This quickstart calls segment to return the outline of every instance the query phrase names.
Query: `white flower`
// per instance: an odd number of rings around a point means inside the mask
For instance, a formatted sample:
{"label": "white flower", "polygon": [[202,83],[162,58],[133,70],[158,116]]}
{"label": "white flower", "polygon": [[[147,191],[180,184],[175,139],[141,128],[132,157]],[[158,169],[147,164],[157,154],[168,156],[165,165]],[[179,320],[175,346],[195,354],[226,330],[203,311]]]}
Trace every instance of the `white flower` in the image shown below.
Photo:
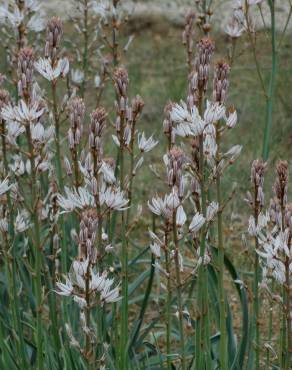
{"label": "white flower", "polygon": [[8,10],[7,8],[1,7],[0,10],[1,15],[5,20],[5,18],[9,21],[12,26],[12,27],[17,28],[22,22],[24,18],[24,13],[21,11],[19,9],[16,5],[13,9],[13,12]]}
{"label": "white flower", "polygon": [[240,154],[242,150],[242,146],[240,145],[236,145],[234,146],[227,151],[224,155],[226,157],[230,157],[229,160],[231,162],[235,161],[235,160]]}
{"label": "white flower", "polygon": [[149,229],[148,231],[149,235],[152,240],[152,241],[161,246],[165,245],[164,244],[159,238],[153,231]]}
{"label": "white flower", "polygon": [[176,209],[179,206],[180,202],[177,191],[174,188],[170,194],[166,196],[166,204],[169,209],[172,210]]}
{"label": "white flower", "polygon": [[72,269],[75,275],[85,276],[85,275],[87,272],[88,267],[89,263],[89,259],[87,257],[87,259],[82,261],[76,260],[73,261],[72,265]]}
{"label": "white flower", "polygon": [[264,215],[262,212],[261,212],[258,217],[258,219],[257,224],[256,224],[254,216],[250,216],[249,221],[248,231],[250,235],[254,237],[259,235],[259,234],[267,225],[270,219],[269,214],[267,211]]}
{"label": "white flower", "polygon": [[9,186],[8,178],[4,179],[1,183],[0,181],[0,196],[5,193],[10,189],[10,184]]}
{"label": "white flower", "polygon": [[16,140],[18,136],[25,132],[25,127],[20,123],[16,121],[10,121],[9,124],[5,125],[7,126],[7,136],[6,134],[7,139],[12,145],[16,145]]}
{"label": "white flower", "polygon": [[147,203],[150,210],[154,214],[159,216],[163,214],[165,209],[166,209],[166,201],[159,197],[155,198],[152,198],[151,203],[149,200]]}
{"label": "white flower", "polygon": [[181,101],[181,104],[175,104],[172,109],[171,112],[170,117],[171,115],[171,120],[175,122],[185,122],[189,123],[192,122],[192,117],[189,111],[185,102]]}
{"label": "white flower", "polygon": [[206,220],[209,222],[213,220],[217,213],[219,209],[219,207],[218,203],[213,201],[208,205],[206,215]]}
{"label": "white flower", "polygon": [[107,279],[106,285],[102,291],[101,292],[101,298],[102,302],[111,303],[119,301],[122,298],[120,297],[119,296],[119,287],[117,287],[111,290],[112,280]]}
{"label": "white flower", "polygon": [[175,104],[171,112],[171,118],[173,122],[178,123],[174,128],[174,132],[178,135],[184,137],[192,136],[196,136],[200,135],[203,131],[205,123],[201,118],[199,114],[198,109],[194,106],[189,113],[189,111],[185,102],[181,101],[181,104]]}
{"label": "white flower", "polygon": [[31,125],[31,132],[32,140],[37,141],[42,141],[42,139],[44,135],[45,130],[43,126],[39,121],[36,125]]}
{"label": "white flower", "polygon": [[120,147],[120,142],[117,136],[116,135],[112,135],[112,138],[115,144],[119,147]]}
{"label": "white flower", "polygon": [[13,157],[14,161],[15,162],[9,165],[10,169],[16,176],[20,176],[24,174],[25,170],[25,166],[21,156],[17,155],[14,155]]}
{"label": "white flower", "polygon": [[43,126],[39,121],[36,125],[31,125],[31,134],[33,141],[37,141],[41,143],[46,143],[53,139],[54,133],[54,126],[49,126],[46,130]]}
{"label": "white flower", "polygon": [[227,25],[225,29],[225,33],[231,37],[232,38],[239,38],[245,30],[244,28],[239,22],[236,18],[234,18],[231,23]]}
{"label": "white flower", "polygon": [[30,226],[30,222],[29,215],[27,211],[23,209],[19,213],[19,210],[15,220],[15,231],[21,233],[27,230]]}
{"label": "white flower", "polygon": [[141,156],[135,165],[135,166],[133,170],[133,174],[136,174],[136,172],[142,165],[144,161],[144,157],[142,156]]}
{"label": "white flower", "polygon": [[105,189],[102,189],[99,195],[100,199],[100,203],[101,205],[105,204],[108,208],[116,210],[121,211],[125,210],[128,207],[126,207],[129,200],[125,198],[125,192],[120,190],[120,188],[118,188],[114,189],[110,188]]}
{"label": "white flower", "polygon": [[95,205],[94,199],[92,195],[84,188],[80,186],[77,190],[75,189],[71,190],[67,187],[65,187],[65,191],[66,197],[62,196],[59,193],[57,197],[59,206],[65,210],[66,212],[71,211],[72,211],[77,208],[82,209],[88,207],[94,207]]}
{"label": "white flower", "polygon": [[164,196],[164,199],[160,198],[161,197],[153,198],[152,197],[151,203],[149,200],[147,204],[151,212],[157,215],[161,215],[164,217],[169,219],[172,215],[174,210],[175,209],[179,206],[180,202],[176,191],[173,191],[173,192],[169,194]]}
{"label": "white flower", "polygon": [[5,218],[1,218],[0,221],[0,232],[4,233],[8,232],[8,222],[6,216]]}
{"label": "white flower", "polygon": [[92,273],[90,285],[90,287],[92,290],[96,290],[99,292],[101,292],[104,288],[106,284],[106,278],[107,274],[105,273],[104,273],[101,275]]}
{"label": "white flower", "polygon": [[[203,146],[204,152],[207,158],[212,158],[216,156],[217,151],[218,147],[216,141],[216,137],[211,134],[206,134],[204,138]],[[209,124],[208,126],[210,126]]]}
{"label": "white flower", "polygon": [[51,63],[51,60],[46,58],[42,58],[37,61],[34,64],[35,69],[45,78],[50,81],[51,81],[55,79],[60,75],[60,70],[56,68],[54,70]]}
{"label": "white flower", "polygon": [[158,243],[154,242],[153,241],[150,245],[151,252],[158,258],[162,257],[161,256],[161,254],[160,245]]}
{"label": "white flower", "polygon": [[69,62],[68,58],[63,58],[59,60],[58,63],[57,67],[60,71],[60,73],[61,77],[65,77],[68,74],[69,70]]}
{"label": "white flower", "polygon": [[18,106],[12,107],[11,105],[7,105],[2,109],[1,114],[2,118],[7,121],[9,122],[14,121],[16,121],[20,123],[28,122],[32,122],[39,118],[44,112],[44,108],[39,109],[39,105],[38,102],[34,102],[32,105],[28,106],[25,102],[26,101],[21,100]]}
{"label": "white flower", "polygon": [[139,132],[138,137],[138,146],[141,152],[148,152],[152,150],[158,143],[158,141],[155,141],[151,135],[147,140],[144,133],[144,131],[141,135]]}
{"label": "white flower", "polygon": [[106,18],[106,17],[111,10],[111,4],[107,1],[101,0],[96,1],[98,2],[94,1],[92,3],[92,9],[94,13],[102,18]]}
{"label": "white flower", "polygon": [[28,29],[35,32],[41,32],[45,27],[45,19],[39,14],[34,14],[30,19],[27,24]]}
{"label": "white flower", "polygon": [[194,233],[197,233],[201,228],[204,224],[205,223],[205,219],[203,215],[201,215],[198,211],[194,216],[192,220],[190,225],[189,226],[189,230]]}
{"label": "white flower", "polygon": [[73,82],[77,84],[83,83],[82,82],[84,79],[84,75],[83,71],[82,71],[78,69],[72,69],[71,72],[71,77]]}
{"label": "white flower", "polygon": [[231,128],[235,127],[235,126],[237,123],[237,112],[238,111],[234,110],[230,112],[227,118],[226,123],[227,127]]}
{"label": "white flower", "polygon": [[56,285],[59,290],[55,292],[58,294],[64,296],[70,296],[73,292],[73,286],[71,280],[67,277],[66,276],[66,280],[65,284],[60,282],[57,282]]}
{"label": "white flower", "polygon": [[219,102],[211,103],[208,100],[206,109],[204,113],[204,119],[207,124],[213,124],[225,117],[225,109],[224,105],[217,103]]}
{"label": "white flower", "polygon": [[113,168],[107,163],[103,161],[101,166],[98,172],[103,174],[104,181],[108,183],[109,184],[113,184],[116,182],[116,178],[115,177]]}
{"label": "white flower", "polygon": [[176,216],[176,223],[178,227],[182,227],[185,223],[187,218],[186,215],[186,214],[181,204],[177,209]]}
{"label": "white flower", "polygon": [[85,308],[87,305],[87,303],[85,299],[81,297],[74,295],[74,298],[73,298],[76,303],[78,304],[81,309]]}
{"label": "white flower", "polygon": [[36,12],[40,12],[41,11],[41,7],[42,5],[39,0],[25,0],[25,8],[30,11]]}
{"label": "white flower", "polygon": [[35,62],[34,65],[36,70],[45,78],[50,81],[56,80],[60,75],[63,77],[68,73],[69,69],[69,62],[67,58],[60,59],[57,64],[55,68],[52,67],[52,63],[50,59],[48,58],[42,58]]}

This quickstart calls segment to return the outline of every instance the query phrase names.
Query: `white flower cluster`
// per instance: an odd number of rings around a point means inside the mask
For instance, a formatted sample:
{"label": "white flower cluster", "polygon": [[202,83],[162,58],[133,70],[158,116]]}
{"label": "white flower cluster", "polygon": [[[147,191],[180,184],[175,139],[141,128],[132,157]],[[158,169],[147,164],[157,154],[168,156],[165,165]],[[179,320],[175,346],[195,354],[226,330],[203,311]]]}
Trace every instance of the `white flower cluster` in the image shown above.
{"label": "white flower cluster", "polygon": [[[77,189],[72,189],[72,190],[65,186],[65,197],[58,193],[58,202],[60,207],[66,212],[71,212],[78,209],[83,210],[87,208],[95,207],[95,203],[94,194],[85,187],[80,187]],[[120,211],[124,211],[127,207],[128,199],[126,199],[125,191],[121,191],[119,187],[107,187],[104,182],[100,187],[98,193],[101,206],[105,206],[105,211],[112,210]]]}
{"label": "white flower cluster", "polygon": [[9,182],[7,177],[6,179],[5,179],[1,182],[0,183],[0,196],[7,192],[10,188]]}
{"label": "white flower cluster", "polygon": [[[107,271],[100,274],[93,271],[88,259],[84,261],[75,260],[72,265],[70,273],[65,278],[65,283],[59,282],[56,284],[58,289],[56,293],[63,296],[72,296],[74,301],[78,304],[81,309],[85,308],[88,303],[85,298],[87,288],[88,290],[87,294],[94,295],[99,294],[100,304],[111,303],[119,301],[121,298],[119,295],[119,286],[113,288],[114,279],[107,278]],[[89,285],[86,289],[86,281],[89,275]]]}
{"label": "white flower cluster", "polygon": [[174,105],[171,112],[171,120],[176,124],[174,127],[174,133],[179,136],[184,137],[192,136],[197,137],[203,134],[204,138],[204,153],[209,160],[215,157],[217,152],[216,135],[216,130],[215,126],[217,122],[223,120],[227,128],[234,128],[237,123],[237,113],[235,109],[230,112],[226,112],[225,106],[221,104],[207,101],[207,105],[202,119],[199,114],[198,109],[194,106],[190,111],[185,103],[183,102]]}
{"label": "white flower cluster", "polygon": [[42,58],[35,62],[34,65],[36,70],[45,78],[49,81],[53,81],[57,79],[59,77],[64,77],[68,74],[69,70],[69,62],[68,58],[63,58],[59,59],[56,65],[57,66],[53,66],[51,61],[50,58]]}
{"label": "white flower cluster", "polygon": [[283,284],[286,282],[286,268],[285,264],[286,258],[289,262],[289,273],[291,279],[292,273],[292,253],[291,242],[289,237],[290,233],[288,228],[284,231],[280,231],[278,235],[274,236],[270,233],[266,234],[268,235],[261,234],[259,240],[261,247],[257,252],[262,259],[263,264],[266,268],[266,274],[271,273],[278,283]]}
{"label": "white flower cluster", "polygon": [[42,4],[39,0],[25,0],[22,9],[18,5],[16,1],[12,6],[10,0],[3,0],[3,5],[0,6],[0,23],[7,25],[13,28],[18,28],[23,22],[27,29],[34,32],[38,32],[42,31],[45,27],[45,14],[43,9]]}

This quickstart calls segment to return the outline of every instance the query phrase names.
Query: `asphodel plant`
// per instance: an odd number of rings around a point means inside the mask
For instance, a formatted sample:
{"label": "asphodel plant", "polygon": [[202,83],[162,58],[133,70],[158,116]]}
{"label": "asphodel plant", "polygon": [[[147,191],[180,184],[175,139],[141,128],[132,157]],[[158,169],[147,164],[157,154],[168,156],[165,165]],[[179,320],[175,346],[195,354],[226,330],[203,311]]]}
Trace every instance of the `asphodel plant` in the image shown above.
{"label": "asphodel plant", "polygon": [[[9,70],[0,75],[0,190],[0,369],[110,369],[183,369],[207,370],[291,368],[291,332],[292,214],[288,190],[288,161],[278,161],[270,203],[264,200],[264,177],[268,163],[256,159],[251,166],[251,190],[245,197],[252,210],[249,220],[234,238],[225,232],[232,217],[231,199],[244,197],[230,183],[229,171],[242,151],[241,143],[232,143],[230,132],[237,129],[237,113],[228,98],[231,67],[223,58],[216,61],[215,43],[210,36],[211,1],[196,2],[201,14],[198,20],[194,11],[187,14],[183,37],[186,53],[186,93],[179,102],[168,102],[159,118],[163,123],[160,128],[143,127],[143,111],[148,101],[132,93],[137,87],[124,57],[133,37],[128,37],[123,49],[119,30],[126,21],[127,4],[119,0],[99,1],[75,0],[75,13],[69,16],[79,37],[70,34],[71,26],[56,16],[47,20],[41,2],[20,0],[0,6],[0,21],[4,23],[3,30]],[[250,26],[249,17],[243,25],[245,10],[261,2],[250,0],[235,6],[233,24],[228,27],[229,37],[237,38]],[[233,240],[246,230],[249,234],[247,255],[249,267],[247,275],[239,265]],[[150,165],[149,182],[141,180],[149,152],[162,158]],[[159,128],[165,137],[157,140]],[[279,329],[272,327],[273,318]]]}

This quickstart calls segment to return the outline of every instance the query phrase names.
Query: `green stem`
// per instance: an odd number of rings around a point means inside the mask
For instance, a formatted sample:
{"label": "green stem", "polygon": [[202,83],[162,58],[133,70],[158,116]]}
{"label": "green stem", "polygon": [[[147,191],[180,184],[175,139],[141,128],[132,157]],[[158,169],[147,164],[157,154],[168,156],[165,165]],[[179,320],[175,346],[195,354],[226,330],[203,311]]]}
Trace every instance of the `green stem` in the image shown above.
{"label": "green stem", "polygon": [[171,312],[172,292],[170,274],[170,262],[168,246],[168,235],[169,233],[168,228],[168,224],[166,225],[165,236],[165,269],[167,273],[167,291],[166,312],[166,344],[167,366],[167,370],[171,370],[172,368],[171,359],[170,354],[171,356]]}
{"label": "green stem", "polygon": [[[62,170],[61,159],[60,136],[60,121],[58,109],[57,90],[57,86],[56,81],[52,81],[51,85],[53,101],[53,110],[55,129],[55,134],[56,156],[56,163],[57,173],[59,192],[63,192],[63,181]],[[60,228],[62,232],[61,243],[61,258],[62,272],[65,273],[67,272],[67,255],[66,236],[66,232],[65,228],[64,219],[62,215],[60,215]],[[64,308],[65,317],[67,317],[66,309]]]}
{"label": "green stem", "polygon": [[176,218],[176,209],[173,213],[173,235],[174,243],[175,251],[174,249],[175,270],[176,274],[177,294],[178,311],[179,317],[179,326],[180,336],[181,356],[181,360],[182,370],[186,370],[185,346],[184,334],[183,315],[183,305],[181,288],[182,286],[180,273],[179,252],[179,248],[177,235]]}
{"label": "green stem", "polygon": [[268,94],[266,104],[266,116],[264,133],[263,150],[263,159],[267,161],[269,154],[269,149],[271,132],[272,122],[272,118],[274,99],[275,87],[276,83],[277,61],[276,38],[275,15],[275,9],[274,0],[269,0],[269,4],[271,17],[271,23],[272,45],[272,63],[270,79],[269,86]]}
{"label": "green stem", "polygon": [[[219,300],[220,322],[220,369],[225,370],[228,368],[227,357],[227,353],[226,314],[225,296],[224,285],[224,253],[223,233],[222,204],[221,185],[221,181],[220,174],[218,174],[216,180],[217,201],[219,206],[219,210],[217,215],[218,237],[218,256],[219,274],[218,278],[219,294]],[[218,150],[219,148],[219,142],[218,144]]]}
{"label": "green stem", "polygon": [[[290,264],[290,258],[286,256],[285,267],[285,275],[286,279],[284,287],[285,291],[284,300],[284,313],[285,317],[283,321],[283,325],[284,325],[284,321],[285,320],[286,331],[287,333],[286,338],[286,347],[284,353],[284,367],[283,365],[284,370],[287,370],[291,368],[290,366],[292,365],[290,361],[291,360],[292,346],[292,335],[291,316],[292,310],[291,312],[290,295],[291,294],[290,287],[290,282],[291,276],[289,268]],[[291,238],[288,243],[289,249],[291,248]]]}
{"label": "green stem", "polygon": [[43,340],[42,317],[42,285],[41,281],[42,267],[42,256],[41,251],[40,232],[40,228],[38,210],[38,200],[37,177],[37,171],[35,167],[35,157],[30,128],[30,124],[27,122],[26,128],[26,132],[30,156],[31,170],[31,199],[32,219],[34,227],[34,235],[33,246],[35,257],[35,266],[34,277],[36,296],[36,308],[37,330],[36,336],[37,350],[37,360],[38,370],[44,370],[43,357]]}
{"label": "green stem", "polygon": [[[126,221],[124,212],[122,212],[122,223],[121,227],[122,239],[121,261],[122,265],[122,307],[120,347],[120,370],[128,370],[129,367],[128,362],[128,297],[128,245],[126,235]],[[125,189],[124,188],[124,145],[123,141],[124,133],[124,127],[125,119],[124,112],[122,112],[121,115],[120,148],[120,182],[121,190]]]}
{"label": "green stem", "polygon": [[[255,271],[254,280],[254,305],[253,309],[254,313],[254,317],[255,343],[255,369],[258,370],[260,369],[260,338],[259,321],[260,319],[259,314],[260,316],[259,309],[259,291],[258,287],[259,283],[260,275],[259,257],[256,251],[255,250],[255,256],[254,267]],[[258,247],[258,243],[256,238],[256,250]]]}
{"label": "green stem", "polygon": [[[25,348],[23,336],[23,332],[21,324],[21,320],[17,290],[17,286],[16,271],[17,267],[16,262],[16,244],[14,241],[12,244],[12,270],[10,265],[9,254],[7,258],[7,275],[12,294],[11,297],[11,301],[12,317],[18,332],[19,344],[17,343],[18,350],[20,351],[21,360],[21,364],[24,370],[27,368],[27,364]],[[5,121],[1,119],[1,130],[2,150],[5,176],[7,176],[9,172],[7,153],[6,138]],[[14,240],[13,212],[13,208],[10,195],[10,191],[7,194],[7,200],[9,216],[9,228],[10,242],[8,238],[6,240],[7,247],[6,251],[8,252],[9,246],[12,240]]]}
{"label": "green stem", "polygon": [[[273,310],[272,305],[269,311],[268,329],[268,342],[270,345],[272,340],[273,326]],[[270,350],[268,347],[267,351],[266,368],[269,369],[270,369]],[[271,292],[274,292],[274,289],[275,281],[273,280],[272,279]]]}
{"label": "green stem", "polygon": [[[200,246],[200,255],[202,262],[199,267],[198,276],[198,296],[199,316],[197,320],[196,347],[196,362],[195,360],[196,369],[201,369],[204,363],[204,359],[206,358],[210,360],[210,343],[209,320],[208,297],[208,276],[206,267],[203,262],[206,249],[206,227],[204,224],[201,229]],[[204,217],[206,216],[206,200],[205,177],[205,164],[203,146],[203,134],[199,138],[199,170],[200,176],[201,198],[201,211]],[[201,95],[199,102],[199,112],[202,113],[202,107],[203,99]]]}
{"label": "green stem", "polygon": [[83,80],[81,86],[81,96],[83,99],[85,92],[87,79],[88,67],[88,51],[89,53],[88,46],[88,1],[84,0],[84,4],[83,21],[84,21],[83,28],[83,34],[84,40],[83,47],[84,45],[83,54],[83,73],[84,75]]}

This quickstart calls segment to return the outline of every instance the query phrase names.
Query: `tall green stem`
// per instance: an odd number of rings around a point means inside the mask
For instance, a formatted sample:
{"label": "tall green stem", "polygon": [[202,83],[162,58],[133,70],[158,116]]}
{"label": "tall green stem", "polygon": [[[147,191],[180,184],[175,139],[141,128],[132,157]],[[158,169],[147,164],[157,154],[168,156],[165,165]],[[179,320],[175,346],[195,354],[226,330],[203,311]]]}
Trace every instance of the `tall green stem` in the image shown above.
{"label": "tall green stem", "polygon": [[[198,278],[198,304],[199,316],[197,320],[196,347],[196,369],[200,369],[204,367],[205,359],[210,357],[210,343],[209,320],[208,297],[208,276],[206,267],[203,262],[206,249],[206,227],[204,224],[201,229],[200,246],[200,257],[202,261],[199,267]],[[203,135],[200,135],[199,140],[199,171],[200,177],[201,199],[201,212],[205,218],[206,215],[206,201],[205,176],[205,165],[203,145]],[[202,110],[203,98],[201,93],[199,101],[199,113],[202,114]]]}
{"label": "tall green stem", "polygon": [[264,133],[263,150],[263,159],[267,161],[269,154],[269,149],[271,132],[272,122],[272,118],[274,99],[275,87],[276,83],[277,61],[276,38],[275,15],[275,7],[274,0],[269,0],[269,5],[271,17],[271,25],[272,47],[272,64],[270,78],[269,87],[266,104],[266,116]]}
{"label": "tall green stem", "polygon": [[[128,305],[128,252],[126,236],[126,223],[125,214],[126,213],[122,212],[122,225],[121,229],[122,237],[122,248],[121,252],[122,266],[122,309],[120,341],[120,370],[128,370]],[[121,113],[120,150],[120,184],[122,191],[124,188],[124,143],[123,143],[125,119],[124,112]]]}
{"label": "tall green stem", "polygon": [[176,274],[177,294],[178,309],[179,321],[180,340],[181,352],[181,358],[182,370],[186,369],[185,346],[184,334],[183,315],[183,307],[182,294],[181,289],[182,285],[180,273],[179,250],[178,240],[177,236],[176,217],[176,209],[173,213],[173,236],[175,251],[174,249],[175,270]]}
{"label": "tall green stem", "polygon": [[[285,264],[285,284],[284,288],[285,292],[284,297],[284,313],[285,317],[283,321],[283,325],[284,325],[284,321],[285,320],[286,324],[287,338],[286,343],[286,347],[284,353],[284,362],[283,366],[284,370],[286,370],[290,369],[292,364],[290,361],[291,361],[292,348],[292,325],[291,327],[292,322],[291,313],[292,313],[290,300],[291,290],[290,292],[291,287],[290,283],[291,275],[289,267],[290,265],[290,261],[291,261],[289,257],[286,257]],[[288,245],[290,250],[291,248],[291,238],[289,238]]]}
{"label": "tall green stem", "polygon": [[[7,256],[6,261],[6,268],[7,276],[9,287],[11,293],[11,306],[12,314],[14,325],[17,328],[19,341],[17,341],[17,348],[20,353],[21,357],[21,364],[25,369],[26,365],[26,355],[24,345],[23,332],[21,324],[21,320],[19,306],[19,300],[17,292],[16,269],[17,269],[16,254],[16,244],[14,238],[13,210],[10,193],[9,191],[7,194],[7,200],[9,216],[9,236],[10,237],[6,236],[4,241],[6,246],[5,255]],[[5,177],[9,174],[9,170],[7,154],[6,137],[5,121],[1,119],[0,132],[2,144],[2,151],[4,167],[4,171]],[[12,244],[12,256],[10,259],[9,249],[11,242]],[[11,265],[11,259],[13,260]]]}
{"label": "tall green stem", "polygon": [[29,121],[26,125],[26,133],[28,144],[29,151],[30,155],[31,171],[31,199],[32,219],[34,227],[34,234],[33,247],[35,258],[35,268],[34,275],[36,298],[36,305],[37,331],[36,335],[37,353],[37,358],[38,370],[44,370],[43,359],[43,340],[42,317],[42,285],[41,281],[42,267],[41,242],[40,241],[40,228],[38,210],[38,195],[37,174],[37,170],[35,167],[35,157],[30,128],[30,124]]}
{"label": "tall green stem", "polygon": [[[226,307],[225,302],[224,279],[224,258],[225,250],[224,252],[223,233],[222,205],[221,184],[221,177],[219,172],[216,179],[216,184],[217,200],[219,208],[217,216],[218,240],[218,262],[219,274],[218,278],[219,294],[219,300],[220,322],[220,369],[225,370],[228,368],[227,357],[227,350],[226,327]],[[217,135],[218,156],[220,155],[220,134],[218,126],[217,128]],[[217,164],[219,163],[220,159],[219,156],[217,159]]]}
{"label": "tall green stem", "polygon": [[169,251],[168,247],[169,241],[169,230],[168,222],[165,227],[166,227],[165,232],[165,269],[167,273],[167,291],[166,312],[166,344],[167,366],[167,370],[171,370],[172,368],[170,354],[171,356],[171,310],[172,292],[171,285],[170,270]]}
{"label": "tall green stem", "polygon": [[81,86],[81,96],[83,99],[85,92],[87,79],[88,69],[88,56],[89,52],[88,47],[88,0],[84,0],[83,8],[84,6],[83,15],[83,40],[84,38],[83,45],[83,78]]}

